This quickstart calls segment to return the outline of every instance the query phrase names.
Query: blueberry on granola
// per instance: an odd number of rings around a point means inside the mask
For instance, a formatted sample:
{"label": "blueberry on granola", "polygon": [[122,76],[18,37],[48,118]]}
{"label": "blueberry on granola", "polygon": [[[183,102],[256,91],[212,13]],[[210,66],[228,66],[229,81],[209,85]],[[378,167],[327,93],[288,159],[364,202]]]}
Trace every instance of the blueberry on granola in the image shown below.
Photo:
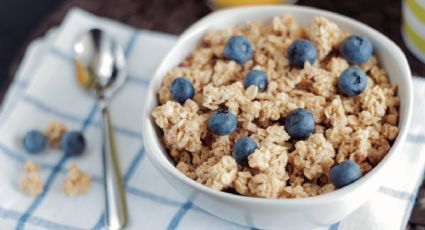
{"label": "blueberry on granola", "polygon": [[295,41],[289,46],[287,50],[288,58],[290,63],[297,68],[302,69],[304,66],[304,64],[307,60],[311,65],[315,62],[317,55],[317,51],[313,44],[309,41],[304,39],[300,39]]}
{"label": "blueberry on granola", "polygon": [[192,84],[187,78],[183,77],[176,77],[171,83],[169,87],[169,89],[174,101],[181,103],[183,103],[188,99],[189,99],[193,98],[194,92],[194,88]]}
{"label": "blueberry on granola", "polygon": [[350,184],[354,182],[360,178],[361,177],[361,173],[360,168],[354,161],[350,160],[346,160],[344,161],[338,165],[332,167],[330,171],[330,177],[331,181],[335,186],[336,188],[340,188]]}
{"label": "blueberry on granola", "polygon": [[227,110],[217,110],[211,114],[208,120],[208,126],[209,130],[210,130],[217,135],[222,136],[231,134],[236,128],[237,122],[235,115],[231,112]]}
{"label": "blueberry on granola", "polygon": [[253,70],[249,72],[248,73],[245,77],[243,84],[244,84],[244,88],[246,89],[250,86],[253,85],[257,86],[259,91],[262,92],[266,89],[268,82],[268,78],[267,73],[261,70]]}
{"label": "blueberry on granola", "polygon": [[307,137],[313,132],[315,127],[315,123],[314,118],[311,112],[306,109],[300,108],[290,111],[284,121],[285,130],[286,130],[291,138],[296,139],[302,139]]}
{"label": "blueberry on granola", "polygon": [[72,156],[76,156],[80,155],[84,152],[86,145],[85,139],[82,133],[77,131],[69,131],[71,132],[66,132],[61,138],[60,146],[64,151],[66,155]]}
{"label": "blueberry on granola", "polygon": [[46,143],[46,139],[43,133],[39,131],[35,130],[31,130],[25,134],[23,141],[23,145],[25,149],[28,153],[38,153],[42,151],[45,147]]}
{"label": "blueberry on granola", "polygon": [[341,73],[340,77],[338,79],[337,86],[338,84],[338,89],[344,94],[348,96],[355,96],[361,94],[366,88],[368,80],[366,75],[362,69],[358,67],[349,67]]}
{"label": "blueberry on granola", "polygon": [[257,147],[257,145],[255,141],[250,137],[245,136],[245,137],[238,138],[233,147],[233,156],[237,163],[243,166],[247,166],[248,164],[248,159],[247,159],[250,154],[254,152]]}
{"label": "blueberry on granola", "polygon": [[355,64],[361,64],[367,61],[371,55],[372,53],[372,44],[368,38],[364,36],[358,35],[353,35],[348,37],[343,41],[343,42],[340,48],[340,52],[344,59],[345,59],[349,62]]}
{"label": "blueberry on granola", "polygon": [[228,59],[233,60],[239,63],[243,64],[249,60],[250,59],[251,59],[253,53],[253,49],[251,44],[249,40],[245,37],[244,36],[236,35],[237,36],[233,36],[228,39],[224,46],[224,57]]}

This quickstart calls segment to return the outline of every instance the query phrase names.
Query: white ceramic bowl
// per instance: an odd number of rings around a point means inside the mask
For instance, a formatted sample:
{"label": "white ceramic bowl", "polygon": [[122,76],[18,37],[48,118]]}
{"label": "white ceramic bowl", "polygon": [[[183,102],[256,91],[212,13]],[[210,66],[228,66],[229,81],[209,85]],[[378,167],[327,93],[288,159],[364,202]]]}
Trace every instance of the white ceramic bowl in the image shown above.
{"label": "white ceramic bowl", "polygon": [[[386,176],[391,164],[397,164],[397,155],[401,154],[400,147],[405,139],[411,119],[412,103],[412,87],[410,70],[406,59],[399,47],[382,34],[364,24],[337,14],[312,8],[282,5],[280,6],[259,6],[236,8],[219,11],[211,14],[200,20],[183,33],[175,45],[157,68],[146,95],[147,99],[143,121],[144,129],[144,141],[149,157],[159,171],[172,186],[196,205],[214,215],[238,224],[268,229],[303,229],[330,225],[340,220],[352,212],[365,202],[380,186],[381,178]],[[329,193],[313,197],[292,199],[265,199],[240,196],[213,190],[190,179],[178,171],[170,161],[165,150],[160,141],[161,137],[150,114],[153,109],[157,104],[157,92],[166,73],[181,62],[197,45],[202,36],[211,29],[246,23],[248,21],[268,21],[274,16],[282,16],[291,14],[299,24],[310,25],[314,16],[322,16],[334,22],[347,32],[362,34],[368,36],[373,44],[374,52],[378,57],[381,64],[388,73],[391,82],[399,85],[398,95],[401,99],[399,127],[400,131],[398,136],[388,154],[373,170],[356,182],[348,186]]]}

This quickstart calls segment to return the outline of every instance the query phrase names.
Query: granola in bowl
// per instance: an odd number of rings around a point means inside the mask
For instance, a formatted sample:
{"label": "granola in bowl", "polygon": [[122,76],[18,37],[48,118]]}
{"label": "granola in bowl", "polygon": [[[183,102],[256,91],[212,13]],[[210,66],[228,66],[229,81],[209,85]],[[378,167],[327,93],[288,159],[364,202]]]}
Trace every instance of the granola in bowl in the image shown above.
{"label": "granola in bowl", "polygon": [[[182,63],[168,72],[158,93],[158,105],[151,113],[156,124],[163,131],[163,142],[178,170],[194,180],[216,190],[233,191],[241,195],[268,198],[294,198],[319,195],[348,184],[335,176],[348,171],[349,184],[368,172],[379,163],[389,150],[398,133],[398,111],[400,100],[396,94],[397,86],[390,83],[385,71],[380,67],[376,56],[361,52],[356,56],[342,48],[351,38],[335,24],[322,17],[314,18],[309,28],[299,25],[289,16],[276,17],[269,23],[254,22],[239,26],[207,32],[199,45]],[[298,50],[306,50],[299,61]],[[350,76],[356,76],[354,83],[350,80]],[[288,119],[294,113],[295,119]],[[297,54],[292,57],[291,50]],[[314,56],[310,51],[314,48]]]}

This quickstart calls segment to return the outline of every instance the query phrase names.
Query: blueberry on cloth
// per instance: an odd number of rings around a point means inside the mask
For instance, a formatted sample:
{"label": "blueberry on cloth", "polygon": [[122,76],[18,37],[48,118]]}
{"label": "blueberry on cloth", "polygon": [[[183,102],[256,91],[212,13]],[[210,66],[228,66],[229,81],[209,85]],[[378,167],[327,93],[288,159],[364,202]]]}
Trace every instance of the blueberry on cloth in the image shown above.
{"label": "blueberry on cloth", "polygon": [[80,155],[84,152],[86,145],[85,139],[82,133],[77,131],[69,131],[71,132],[66,132],[61,138],[60,146],[64,151],[66,155],[72,156],[76,156]]}
{"label": "blueberry on cloth", "polygon": [[330,177],[331,181],[335,186],[336,188],[340,188],[350,184],[354,182],[360,178],[361,177],[361,173],[360,168],[354,161],[350,160],[346,160],[344,161],[338,165],[332,167],[330,171]]}
{"label": "blueberry on cloth", "polygon": [[233,147],[233,156],[237,163],[243,166],[247,166],[248,164],[248,159],[247,159],[250,154],[254,152],[257,147],[257,145],[255,141],[250,137],[245,136],[245,137],[238,138]]}
{"label": "blueberry on cloth", "polygon": [[39,131],[35,130],[31,130],[25,134],[23,141],[23,143],[25,150],[29,153],[38,153],[42,151],[45,148],[46,144],[46,139],[43,133]]}
{"label": "blueberry on cloth", "polygon": [[237,62],[242,64],[251,59],[253,53],[253,49],[251,44],[249,40],[245,37],[244,36],[236,35],[237,36],[233,36],[228,39],[224,46],[224,57],[228,59],[233,60]]}
{"label": "blueberry on cloth", "polygon": [[183,77],[178,77],[173,80],[169,86],[169,89],[174,101],[181,103],[183,103],[188,99],[194,98],[193,97],[194,93],[194,88],[192,84],[187,78]]}
{"label": "blueberry on cloth", "polygon": [[307,110],[302,108],[300,108],[290,111],[284,121],[285,130],[286,130],[291,138],[296,139],[302,139],[307,137],[313,132],[315,127],[315,123],[314,118],[311,112]]}
{"label": "blueberry on cloth", "polygon": [[358,35],[352,35],[345,39],[342,44],[340,48],[340,53],[343,57],[345,59],[349,62],[355,64],[361,64],[367,61],[371,55],[372,53],[372,48],[373,50],[372,44],[368,38],[364,36]]}
{"label": "blueberry on cloth", "polygon": [[290,63],[297,68],[301,69],[304,67],[304,63],[307,61],[312,64],[315,62],[317,55],[317,51],[313,44],[309,41],[304,39],[300,39],[295,41],[289,46],[287,50],[288,58]]}
{"label": "blueberry on cloth", "polygon": [[348,96],[355,96],[361,94],[366,88],[368,80],[366,75],[363,70],[358,67],[349,67],[341,73],[340,77],[338,79],[337,86],[338,84],[338,89],[344,94]]}
{"label": "blueberry on cloth", "polygon": [[265,90],[268,84],[268,78],[267,73],[261,70],[253,70],[249,72],[248,73],[245,77],[243,84],[244,84],[244,88],[246,89],[250,86],[253,85],[257,86],[259,91],[262,92]]}
{"label": "blueberry on cloth", "polygon": [[217,135],[222,136],[227,135],[231,133],[235,130],[237,125],[237,122],[236,118],[234,114],[227,110],[217,110],[211,114],[208,120],[208,127],[211,131]]}

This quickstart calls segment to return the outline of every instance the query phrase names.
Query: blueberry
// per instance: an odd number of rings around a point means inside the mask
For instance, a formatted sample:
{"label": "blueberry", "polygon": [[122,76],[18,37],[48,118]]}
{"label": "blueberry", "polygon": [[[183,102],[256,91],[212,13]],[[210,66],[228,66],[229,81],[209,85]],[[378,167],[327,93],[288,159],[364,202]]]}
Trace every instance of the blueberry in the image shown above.
{"label": "blueberry", "polygon": [[363,70],[358,67],[349,67],[341,73],[340,77],[338,78],[338,82],[337,82],[339,90],[344,94],[348,96],[354,96],[358,95],[363,92],[366,88],[368,80],[366,75],[363,71]]}
{"label": "blueberry", "polygon": [[211,114],[208,120],[208,127],[211,131],[217,135],[222,136],[227,135],[231,133],[236,129],[237,121],[235,115],[229,111],[225,110],[217,110]]}
{"label": "blueberry", "polygon": [[192,84],[187,78],[183,77],[176,77],[171,83],[169,87],[169,89],[174,101],[181,103],[183,103],[188,99],[189,99],[193,98],[194,92],[194,88]]}
{"label": "blueberry", "polygon": [[247,158],[250,154],[254,152],[257,147],[256,143],[252,138],[248,137],[242,137],[238,139],[237,140],[233,147],[233,156],[237,163],[243,166],[247,166],[248,162]]}
{"label": "blueberry", "polygon": [[340,48],[340,52],[344,59],[345,59],[349,62],[355,64],[360,64],[365,62],[368,60],[372,53],[372,45],[370,41],[367,37],[359,35],[352,35],[345,39],[342,44]]}
{"label": "blueberry", "polygon": [[66,132],[61,138],[60,146],[64,151],[66,155],[72,156],[76,156],[80,155],[84,152],[86,145],[85,139],[81,132],[73,131],[69,131],[71,132]]}
{"label": "blueberry", "polygon": [[251,59],[253,52],[252,46],[250,42],[246,37],[237,35],[238,36],[233,36],[228,39],[224,46],[224,57],[228,59],[233,60],[237,62],[242,64]]}
{"label": "blueberry", "polygon": [[300,108],[291,111],[289,113],[284,121],[285,128],[291,138],[296,139],[302,139],[307,137],[313,132],[315,127],[315,123],[314,118],[310,111]]}
{"label": "blueberry", "polygon": [[41,152],[44,148],[46,144],[46,140],[44,135],[42,132],[35,130],[31,130],[25,134],[23,141],[23,143],[25,150],[29,153],[37,153]]}
{"label": "blueberry", "polygon": [[257,86],[259,91],[262,92],[266,89],[268,82],[268,77],[266,73],[264,71],[260,70],[252,70],[245,76],[244,83],[243,82],[245,90],[246,89],[250,86],[252,85],[256,85]]}
{"label": "blueberry", "polygon": [[360,168],[354,161],[350,160],[346,160],[344,161],[338,165],[332,167],[330,171],[330,177],[331,181],[335,186],[336,188],[340,188],[350,184],[357,180],[361,177],[361,173]]}
{"label": "blueberry", "polygon": [[289,46],[287,50],[289,62],[294,66],[301,69],[304,67],[304,63],[307,61],[311,63],[312,64],[314,63],[316,59],[317,53],[316,49],[310,41],[304,39],[300,39],[295,41]]}

